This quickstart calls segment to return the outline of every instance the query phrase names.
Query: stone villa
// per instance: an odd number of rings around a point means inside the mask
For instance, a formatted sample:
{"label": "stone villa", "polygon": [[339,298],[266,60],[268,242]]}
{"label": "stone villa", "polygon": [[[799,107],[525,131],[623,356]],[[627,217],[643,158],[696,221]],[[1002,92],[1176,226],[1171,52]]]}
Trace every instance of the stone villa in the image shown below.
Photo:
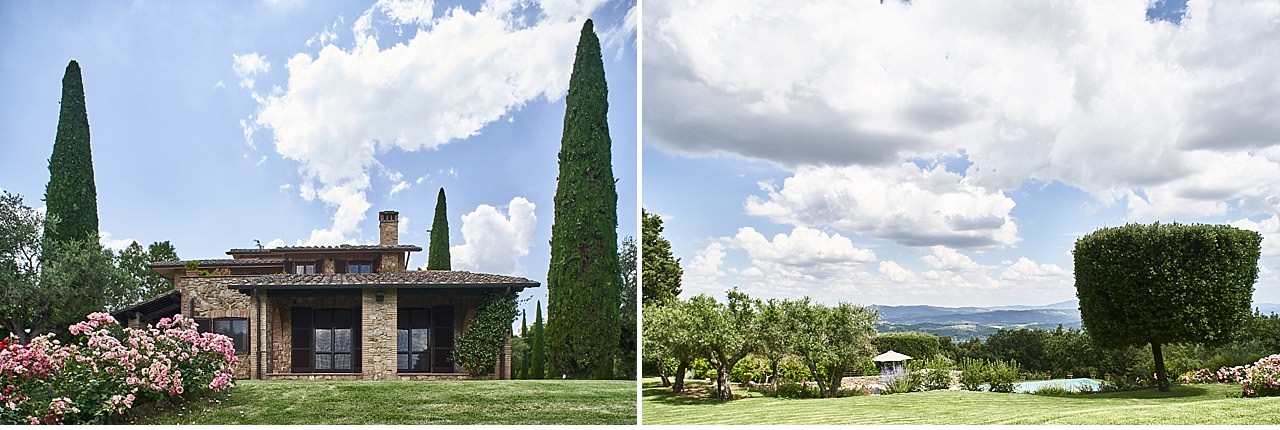
{"label": "stone villa", "polygon": [[[233,338],[239,361],[236,377],[246,379],[406,380],[431,379],[465,379],[470,377],[454,365],[451,357],[457,336],[466,331],[484,294],[493,291],[516,292],[541,285],[537,282],[517,277],[459,271],[407,270],[410,253],[423,251],[419,246],[398,244],[398,211],[379,212],[379,245],[295,246],[228,250],[229,258],[155,263],[151,268],[173,281],[174,291],[112,313],[122,323],[136,328],[179,313],[195,319],[203,331],[213,331]],[[511,342],[508,336],[491,378],[510,379]]]}

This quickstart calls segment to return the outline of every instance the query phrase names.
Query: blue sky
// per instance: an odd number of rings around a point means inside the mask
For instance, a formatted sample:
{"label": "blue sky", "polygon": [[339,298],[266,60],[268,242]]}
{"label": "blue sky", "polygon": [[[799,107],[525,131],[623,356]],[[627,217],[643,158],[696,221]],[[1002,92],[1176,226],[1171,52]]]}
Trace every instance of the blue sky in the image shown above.
{"label": "blue sky", "polygon": [[722,294],[733,286],[759,297],[811,297],[826,303],[965,305],[1051,304],[1074,298],[1071,250],[1076,239],[1099,228],[1134,222],[1224,223],[1261,232],[1265,238],[1254,302],[1280,304],[1280,74],[1279,4],[1247,1],[971,2],[884,2],[813,1],[782,7],[773,2],[656,0],[643,2],[643,200],[645,209],[664,217],[665,234],[685,269],[683,295]]}
{"label": "blue sky", "polygon": [[[619,180],[619,236],[637,235],[636,17],[635,1],[537,2],[328,1],[314,2],[276,0],[224,2],[0,2],[0,134],[0,188],[22,195],[28,205],[40,208],[57,120],[61,78],[68,61],[75,58],[83,70],[103,243],[118,249],[132,242],[172,241],[182,258],[223,258],[227,249],[253,247],[255,238],[270,246],[377,242],[377,211],[398,210],[401,218],[400,242],[426,246],[438,188],[446,188],[454,269],[524,276],[545,283],[564,99],[582,20],[591,17],[602,40],[609,94],[614,173]],[[527,310],[547,296],[545,287],[525,292]],[[425,252],[412,255],[411,267],[425,265]]]}

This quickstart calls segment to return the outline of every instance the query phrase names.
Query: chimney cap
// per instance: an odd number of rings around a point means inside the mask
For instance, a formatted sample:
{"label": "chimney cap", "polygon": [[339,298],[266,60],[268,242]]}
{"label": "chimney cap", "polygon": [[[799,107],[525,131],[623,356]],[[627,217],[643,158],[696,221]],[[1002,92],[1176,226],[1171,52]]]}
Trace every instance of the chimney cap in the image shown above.
{"label": "chimney cap", "polygon": [[379,221],[398,221],[398,211],[387,210],[389,211],[379,211]]}

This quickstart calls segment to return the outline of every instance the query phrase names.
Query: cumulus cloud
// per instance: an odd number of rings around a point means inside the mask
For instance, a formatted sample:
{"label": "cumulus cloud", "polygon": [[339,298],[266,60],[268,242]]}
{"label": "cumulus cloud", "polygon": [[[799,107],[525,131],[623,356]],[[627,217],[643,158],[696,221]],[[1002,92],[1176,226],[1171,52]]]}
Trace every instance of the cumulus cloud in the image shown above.
{"label": "cumulus cloud", "polygon": [[489,273],[523,273],[518,259],[528,254],[537,222],[534,210],[536,206],[523,197],[515,197],[509,202],[506,216],[490,205],[479,205],[476,209],[462,217],[462,233],[464,244],[450,247],[452,266],[455,270],[475,271]]}
{"label": "cumulus cloud", "polygon": [[724,263],[723,259],[726,254],[724,245],[718,242],[712,242],[698,252],[690,262],[684,268],[681,281],[681,289],[688,296],[706,293],[716,297],[726,289],[719,280],[726,273],[720,269]]}
{"label": "cumulus cloud", "polygon": [[[556,101],[566,93],[581,18],[599,7],[599,1],[543,3],[544,17],[527,24],[518,11],[530,6],[522,2],[490,1],[474,12],[454,7],[437,16],[430,1],[380,1],[352,23],[353,46],[342,47],[329,43],[337,37],[321,36],[314,41],[323,45],[316,54],[298,53],[287,59],[288,87],[266,96],[253,95],[260,104],[258,112],[249,119],[253,129],[271,130],[276,151],[285,158],[299,163],[299,194],[308,201],[318,198],[335,212],[331,227],[312,231],[308,244],[330,244],[342,241],[357,230],[369,207],[370,168],[377,165],[377,154],[394,149],[408,152],[430,149],[478,134],[486,125],[532,101]],[[375,30],[381,23],[415,26],[407,41],[383,47]]]}
{"label": "cumulus cloud", "polygon": [[243,88],[252,89],[254,85],[256,76],[270,71],[270,64],[264,56],[255,52],[241,55],[233,54],[233,70],[241,79],[239,85]]}
{"label": "cumulus cloud", "polygon": [[[768,160],[803,174],[805,166],[891,166],[913,157],[931,158],[963,151],[972,163],[964,173],[967,185],[990,193],[1013,190],[1028,180],[1059,181],[1086,191],[1104,205],[1123,204],[1134,219],[1182,214],[1219,215],[1229,208],[1276,213],[1275,205],[1257,206],[1280,193],[1255,183],[1280,175],[1280,160],[1266,154],[1280,135],[1280,56],[1260,54],[1280,51],[1280,38],[1273,37],[1280,4],[1251,1],[1190,2],[1180,24],[1146,18],[1147,1],[996,3],[811,1],[780,14],[772,1],[672,1],[645,3],[644,108],[646,141],[666,150],[691,156],[723,153]],[[1001,234],[963,240],[1007,245],[1014,237]],[[993,226],[1002,214],[975,220],[974,226]],[[1252,173],[1243,181],[1232,181],[1244,166]],[[928,181],[923,177],[903,177],[912,182]]]}
{"label": "cumulus cloud", "polygon": [[115,239],[110,232],[104,231],[99,234],[99,241],[102,246],[118,252],[124,249],[136,240],[129,238]]}
{"label": "cumulus cloud", "polygon": [[838,234],[829,235],[818,230],[797,225],[790,234],[776,234],[771,241],[751,227],[743,227],[729,242],[732,247],[744,250],[753,261],[759,261],[796,266],[844,265],[855,263],[875,262],[876,257],[874,251],[854,247],[851,240]]}
{"label": "cumulus cloud", "polygon": [[849,166],[843,167],[801,167],[778,188],[771,184],[761,184],[766,196],[750,196],[745,205],[748,214],[766,217],[778,223],[811,226],[829,226],[913,246],[945,245],[955,247],[977,247],[1008,246],[1018,242],[1017,227],[1010,214],[1015,202],[1003,193],[972,185],[969,179],[948,171],[941,165],[923,169],[910,162],[894,166],[880,167]]}

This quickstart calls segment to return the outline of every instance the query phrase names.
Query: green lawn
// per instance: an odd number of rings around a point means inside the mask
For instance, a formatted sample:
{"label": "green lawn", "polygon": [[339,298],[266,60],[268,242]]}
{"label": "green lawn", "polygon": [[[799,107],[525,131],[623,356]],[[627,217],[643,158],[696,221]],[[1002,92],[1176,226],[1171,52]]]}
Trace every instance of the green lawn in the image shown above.
{"label": "green lawn", "polygon": [[[642,401],[642,424],[1049,424],[1280,424],[1280,398],[1239,398],[1239,385],[1215,384],[1176,386],[1167,394],[1151,389],[1111,393],[1055,397],[1025,394],[954,391],[941,391],[828,399],[792,400],[760,397],[758,393],[751,393],[752,397],[722,402],[695,396],[675,395],[662,388],[656,379],[645,379]],[[694,382],[692,392],[705,392],[705,383]],[[735,389],[735,395],[746,394],[745,390]]]}
{"label": "green lawn", "polygon": [[516,380],[512,381],[434,381],[430,382],[372,381],[337,382],[321,381],[238,381],[235,388],[212,399],[198,400],[138,418],[137,424],[502,424],[635,424],[637,420],[635,381],[542,381]]}

